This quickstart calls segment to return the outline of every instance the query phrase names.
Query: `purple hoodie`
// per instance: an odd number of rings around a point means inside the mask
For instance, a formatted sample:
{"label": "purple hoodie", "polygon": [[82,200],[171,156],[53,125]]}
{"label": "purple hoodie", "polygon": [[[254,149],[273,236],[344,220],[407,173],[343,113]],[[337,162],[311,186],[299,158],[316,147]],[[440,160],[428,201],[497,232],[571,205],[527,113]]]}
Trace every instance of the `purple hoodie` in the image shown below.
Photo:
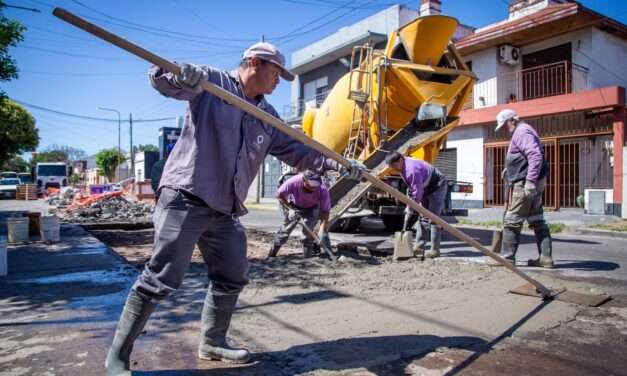
{"label": "purple hoodie", "polygon": [[524,122],[520,122],[516,127],[513,133],[507,154],[511,154],[520,153],[526,157],[528,165],[526,180],[532,183],[536,184],[543,164],[544,159],[543,148],[538,135],[532,126]]}

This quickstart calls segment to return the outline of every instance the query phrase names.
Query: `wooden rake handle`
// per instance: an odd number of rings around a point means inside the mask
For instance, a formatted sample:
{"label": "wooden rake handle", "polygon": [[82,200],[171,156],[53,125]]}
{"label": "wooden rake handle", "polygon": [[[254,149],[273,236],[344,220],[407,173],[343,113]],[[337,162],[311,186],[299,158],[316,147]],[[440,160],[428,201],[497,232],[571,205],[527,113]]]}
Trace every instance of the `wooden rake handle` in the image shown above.
{"label": "wooden rake handle", "polygon": [[[446,231],[458,239],[467,243],[499,263],[536,287],[545,298],[551,296],[551,291],[539,282],[524,273],[495,253],[482,246],[479,242],[449,224],[400,192],[382,181],[376,176],[364,171],[363,176],[376,187],[388,193],[398,200],[402,202],[440,226]],[[337,162],[344,167],[350,167],[350,161],[341,155],[318,142],[308,137],[304,133],[292,128],[281,120],[260,109],[237,96],[207,81],[202,81],[201,85],[203,89],[228,103],[237,107],[260,120],[270,125]],[[143,48],[61,8],[55,8],[53,13],[56,17],[135,55],[174,74],[180,74],[179,66]]]}

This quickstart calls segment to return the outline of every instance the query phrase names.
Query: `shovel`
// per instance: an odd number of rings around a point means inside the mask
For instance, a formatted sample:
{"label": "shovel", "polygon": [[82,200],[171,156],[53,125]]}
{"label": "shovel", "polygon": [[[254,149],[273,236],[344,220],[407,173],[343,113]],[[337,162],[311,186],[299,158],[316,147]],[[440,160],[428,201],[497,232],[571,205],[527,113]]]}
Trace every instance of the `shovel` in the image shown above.
{"label": "shovel", "polygon": [[408,225],[411,217],[411,213],[407,213],[404,218],[403,231],[399,231],[395,232],[394,250],[393,259],[395,261],[402,258],[409,258],[414,256],[413,251],[413,233],[411,230],[407,230]]}
{"label": "shovel", "polygon": [[501,175],[503,181],[507,188],[507,193],[504,204],[504,208],[503,212],[501,228],[493,232],[492,240],[490,250],[495,253],[499,253],[501,252],[503,233],[503,229],[505,222],[505,217],[508,210],[511,199],[512,191],[512,187],[509,183],[505,176],[506,170],[504,169]]}

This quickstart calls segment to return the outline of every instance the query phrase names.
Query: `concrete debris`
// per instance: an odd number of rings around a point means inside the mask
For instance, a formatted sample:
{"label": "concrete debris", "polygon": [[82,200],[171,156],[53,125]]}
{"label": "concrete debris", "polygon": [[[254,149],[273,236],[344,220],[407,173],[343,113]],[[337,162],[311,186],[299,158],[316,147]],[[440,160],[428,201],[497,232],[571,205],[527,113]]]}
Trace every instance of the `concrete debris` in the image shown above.
{"label": "concrete debris", "polygon": [[131,200],[118,195],[113,196],[107,196],[97,201],[85,206],[75,207],[60,213],[61,217],[64,222],[77,223],[109,222],[148,222],[152,221],[152,215],[154,208],[153,204]]}
{"label": "concrete debris", "polygon": [[75,196],[80,192],[80,190],[72,187],[64,187],[59,191],[55,193],[48,196],[45,201],[50,205],[59,207],[63,207],[68,206],[72,204]]}

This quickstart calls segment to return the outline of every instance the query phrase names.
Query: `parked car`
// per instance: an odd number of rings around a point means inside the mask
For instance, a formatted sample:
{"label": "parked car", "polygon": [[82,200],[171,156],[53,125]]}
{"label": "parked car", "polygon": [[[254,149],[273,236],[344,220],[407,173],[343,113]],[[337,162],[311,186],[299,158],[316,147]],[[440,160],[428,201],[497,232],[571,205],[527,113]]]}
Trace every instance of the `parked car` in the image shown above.
{"label": "parked car", "polygon": [[34,181],[32,175],[29,173],[18,173],[18,177],[22,185],[23,184],[34,184]]}
{"label": "parked car", "polygon": [[17,178],[18,176],[19,175],[15,172],[11,171],[4,171],[0,173],[0,179],[13,178]]}
{"label": "parked car", "polygon": [[20,180],[17,178],[5,178],[0,180],[0,197],[11,198],[16,198],[17,187],[20,183]]}

